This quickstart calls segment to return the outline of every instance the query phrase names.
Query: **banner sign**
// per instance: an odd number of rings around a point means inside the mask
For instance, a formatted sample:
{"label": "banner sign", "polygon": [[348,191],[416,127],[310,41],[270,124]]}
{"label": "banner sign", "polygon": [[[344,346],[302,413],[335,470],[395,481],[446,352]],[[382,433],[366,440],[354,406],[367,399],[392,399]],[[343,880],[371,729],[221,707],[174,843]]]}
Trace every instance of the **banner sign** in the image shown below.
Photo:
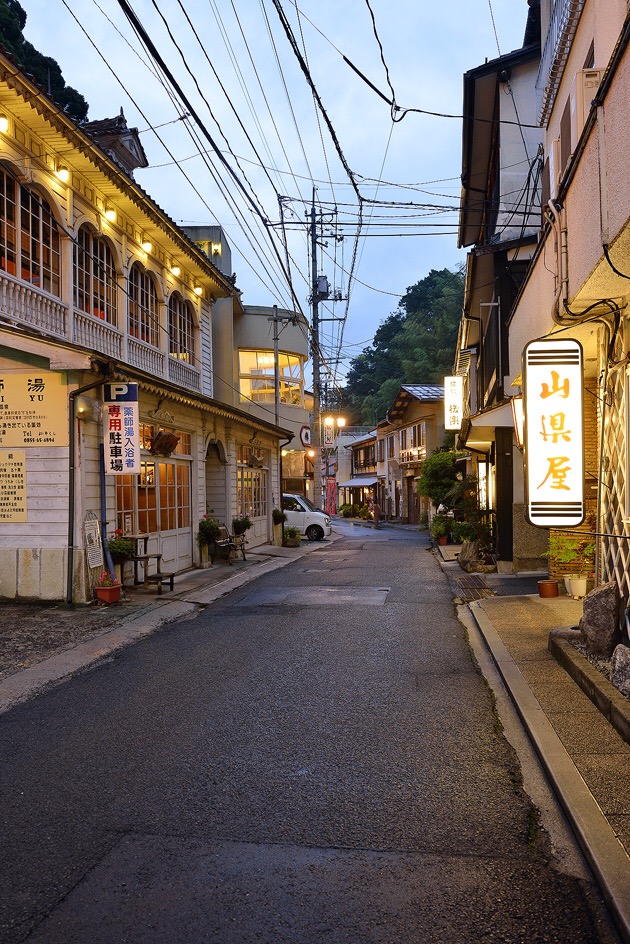
{"label": "banner sign", "polygon": [[463,378],[459,376],[444,377],[444,399],[445,421],[445,430],[460,430],[462,425],[463,417]]}
{"label": "banner sign", "polygon": [[140,449],[138,395],[138,383],[104,383],[104,433],[105,473],[114,475],[131,474],[140,474]]}
{"label": "banner sign", "polygon": [[584,495],[583,418],[583,352],[579,341],[559,337],[531,342],[524,349],[525,463],[526,467],[526,512],[529,523],[541,527],[573,527],[582,523],[585,515]]}

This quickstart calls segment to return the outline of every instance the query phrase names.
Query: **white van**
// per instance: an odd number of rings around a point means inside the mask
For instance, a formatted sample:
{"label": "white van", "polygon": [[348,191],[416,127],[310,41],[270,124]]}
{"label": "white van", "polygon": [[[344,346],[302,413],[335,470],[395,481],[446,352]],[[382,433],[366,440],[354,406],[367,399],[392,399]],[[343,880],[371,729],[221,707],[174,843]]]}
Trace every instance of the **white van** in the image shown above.
{"label": "white van", "polygon": [[329,516],[316,509],[308,499],[302,495],[284,493],[282,499],[282,509],[287,515],[286,525],[298,527],[301,533],[306,536],[310,541],[321,540],[332,533],[331,520]]}

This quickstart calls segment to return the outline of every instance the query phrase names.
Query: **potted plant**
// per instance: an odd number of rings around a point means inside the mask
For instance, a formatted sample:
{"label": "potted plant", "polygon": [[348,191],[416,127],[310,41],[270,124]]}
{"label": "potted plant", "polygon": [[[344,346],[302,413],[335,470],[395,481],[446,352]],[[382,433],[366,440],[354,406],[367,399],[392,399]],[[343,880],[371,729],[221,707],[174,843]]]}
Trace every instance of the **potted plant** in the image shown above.
{"label": "potted plant", "polygon": [[299,528],[294,526],[289,526],[284,528],[284,546],[289,547],[299,547],[301,540],[301,532]]}
{"label": "potted plant", "polygon": [[105,605],[109,605],[119,602],[121,594],[121,585],[115,576],[107,570],[102,570],[95,582],[94,589],[97,598],[100,604]]}
{"label": "potted plant", "polygon": [[434,540],[437,540],[438,544],[445,545],[447,542],[451,526],[451,520],[447,515],[441,514],[435,514],[431,521],[430,530]]}
{"label": "potted plant", "polygon": [[244,534],[247,530],[251,528],[253,523],[249,516],[245,515],[244,516],[238,517],[232,519],[232,530],[234,535],[240,536]]}
{"label": "potted plant", "polygon": [[595,540],[592,534],[588,532],[564,532],[551,530],[549,538],[549,548],[546,554],[550,562],[550,570],[553,576],[563,576],[567,593],[576,598],[586,596],[588,576],[594,571]]}
{"label": "potted plant", "polygon": [[121,530],[117,529],[114,534],[108,541],[108,549],[112,560],[114,564],[122,564],[136,554],[136,544],[133,539],[124,537]]}
{"label": "potted plant", "polygon": [[286,522],[287,518],[286,513],[282,510],[275,507],[272,511],[272,517],[274,525],[280,525]]}
{"label": "potted plant", "polygon": [[209,546],[214,543],[219,535],[220,527],[218,520],[208,514],[204,514],[199,523],[197,535],[197,539],[200,546]]}

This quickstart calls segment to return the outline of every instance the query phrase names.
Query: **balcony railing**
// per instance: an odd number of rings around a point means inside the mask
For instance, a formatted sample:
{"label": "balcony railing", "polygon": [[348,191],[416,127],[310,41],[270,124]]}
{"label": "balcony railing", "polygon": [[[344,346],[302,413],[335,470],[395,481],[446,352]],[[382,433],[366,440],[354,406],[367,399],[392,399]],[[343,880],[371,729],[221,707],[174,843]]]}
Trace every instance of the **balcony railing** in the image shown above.
{"label": "balcony railing", "polygon": [[74,312],[74,340],[81,345],[118,360],[122,359],[124,348],[124,339],[122,333],[106,322],[89,316],[79,311]]}
{"label": "balcony railing", "polygon": [[6,319],[16,324],[26,324],[44,333],[55,337],[69,340],[68,327],[68,308],[63,303],[32,286],[16,280],[3,272],[0,276],[0,314]]}
{"label": "balcony railing", "polygon": [[401,450],[398,458],[401,465],[417,463],[424,460],[426,457],[426,449],[425,445],[420,447],[416,447],[409,449]]}
{"label": "balcony railing", "polygon": [[33,286],[16,279],[6,273],[0,272],[0,317],[16,325],[27,325],[58,340],[70,341],[91,351],[102,354],[122,362],[128,359],[129,364],[145,371],[156,377],[169,380],[191,391],[201,391],[201,380],[200,369],[176,358],[169,357],[164,353],[134,338],[128,339],[128,356],[125,355],[125,336],[115,326],[76,309],[71,320],[67,305]]}

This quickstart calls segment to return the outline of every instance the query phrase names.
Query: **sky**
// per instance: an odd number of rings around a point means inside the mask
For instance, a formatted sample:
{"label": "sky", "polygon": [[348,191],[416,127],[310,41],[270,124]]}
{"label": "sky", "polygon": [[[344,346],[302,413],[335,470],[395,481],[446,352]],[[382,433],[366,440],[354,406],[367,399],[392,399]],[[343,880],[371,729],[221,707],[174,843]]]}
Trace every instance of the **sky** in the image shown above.
{"label": "sky", "polygon": [[[528,0],[171,0],[19,0],[28,15],[24,35],[41,52],[58,60],[67,84],[81,92],[89,103],[89,120],[112,117],[123,108],[129,126],[138,128],[150,166],[136,171],[134,177],[168,216],[180,225],[222,225],[232,249],[232,267],[245,304],[295,307],[287,272],[298,304],[309,317],[311,292],[309,223],[315,187],[315,212],[319,225],[318,274],[325,274],[338,300],[320,306],[322,347],[328,367],[341,383],[350,360],[368,346],[380,323],[396,310],[401,295],[432,270],[463,265],[466,252],[457,249],[457,208],[460,190],[462,121],[462,103],[462,73],[523,45]],[[186,100],[155,64],[124,13],[125,4],[131,10]],[[440,113],[436,117],[406,109]]]}

